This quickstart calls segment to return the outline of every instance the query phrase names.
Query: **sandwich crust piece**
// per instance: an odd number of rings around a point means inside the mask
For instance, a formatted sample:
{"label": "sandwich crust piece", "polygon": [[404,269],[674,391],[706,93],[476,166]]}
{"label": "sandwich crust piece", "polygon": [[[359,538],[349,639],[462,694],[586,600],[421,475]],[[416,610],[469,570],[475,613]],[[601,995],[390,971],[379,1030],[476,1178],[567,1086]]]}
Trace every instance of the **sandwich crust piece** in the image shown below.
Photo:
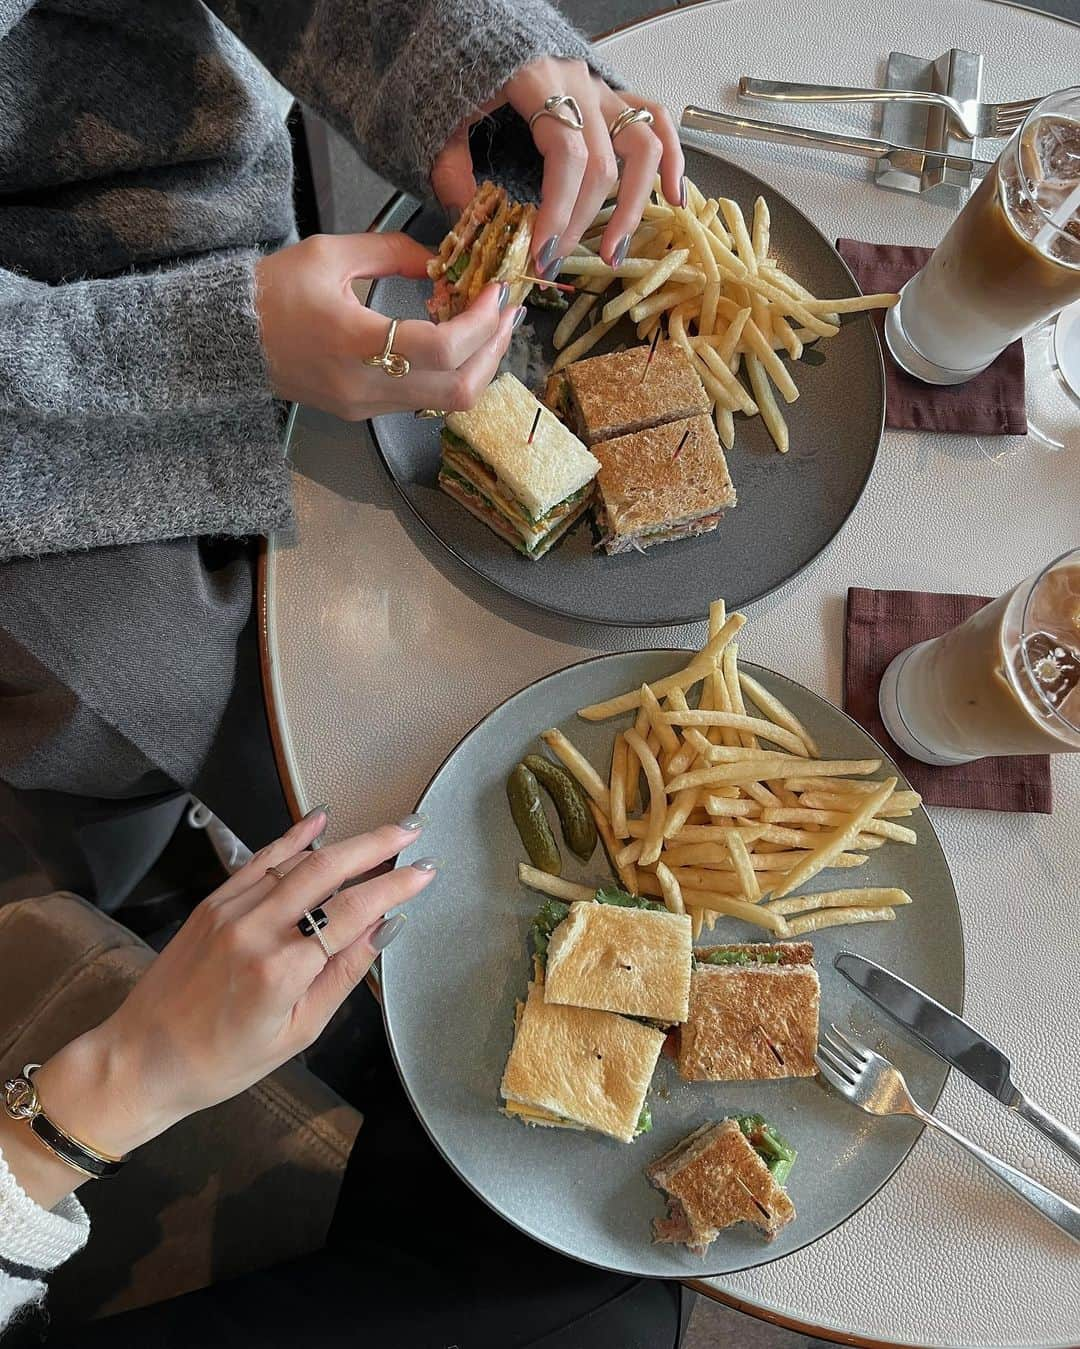
{"label": "sandwich crust piece", "polygon": [[587,445],[639,431],[659,424],[711,412],[711,403],[698,376],[681,347],[666,340],[658,344],[646,377],[642,380],[649,351],[648,345],[585,359],[567,366],[560,374],[565,383],[562,389],[549,382],[548,397],[561,398],[562,408],[574,429]]}
{"label": "sandwich crust piece", "polygon": [[568,917],[555,929],[548,946],[545,988],[545,1001],[643,1017],[671,1025],[685,1021],[689,1010],[692,943],[692,924],[690,916],[587,902],[572,903]]}
{"label": "sandwich crust piece", "polygon": [[689,1015],[679,1032],[677,1064],[681,1076],[688,1081],[752,1080],[815,1076],[814,1054],[817,1048],[820,988],[817,972],[810,963],[813,949],[810,943],[768,943],[706,949],[725,951],[771,952],[779,954],[777,963],[715,965],[701,962],[707,951],[701,948],[691,979]]}
{"label": "sandwich crust piece", "polygon": [[654,1221],[654,1241],[684,1244],[701,1257],[720,1231],[742,1221],[752,1222],[770,1238],[796,1216],[794,1205],[733,1119],[727,1119],[715,1124],[705,1124],[646,1169],[652,1183],[667,1194],[669,1217]]}
{"label": "sandwich crust piece", "polygon": [[606,551],[615,553],[715,530],[725,509],[736,504],[736,494],[711,417],[700,415],[594,444],[591,450],[600,464],[597,482]]}
{"label": "sandwich crust piece", "polygon": [[627,1143],[632,1141],[664,1038],[664,1033],[615,1014],[545,1002],[543,986],[531,982],[502,1080],[501,1093],[507,1105],[537,1109],[557,1119],[536,1121],[547,1123],[562,1121],[591,1128]]}

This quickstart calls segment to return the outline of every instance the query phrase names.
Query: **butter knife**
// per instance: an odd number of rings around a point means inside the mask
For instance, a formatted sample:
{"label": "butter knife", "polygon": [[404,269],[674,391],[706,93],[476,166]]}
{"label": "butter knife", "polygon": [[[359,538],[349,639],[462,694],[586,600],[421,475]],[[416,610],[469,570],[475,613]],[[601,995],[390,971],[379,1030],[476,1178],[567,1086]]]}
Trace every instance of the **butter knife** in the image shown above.
{"label": "butter knife", "polygon": [[1010,1060],[1001,1050],[974,1030],[969,1024],[913,986],[874,962],[854,953],[842,952],[834,958],[835,967],[854,985],[923,1044],[1041,1132],[1075,1162],[1080,1164],[1080,1136],[1024,1095],[1012,1080]]}
{"label": "butter knife", "polygon": [[926,148],[900,145],[879,139],[827,132],[803,126],[769,122],[711,110],[689,105],[682,110],[681,125],[685,128],[744,138],[820,148],[877,159],[907,156],[945,162],[950,169],[971,171],[974,176],[981,177],[993,167],[993,161],[932,150]]}

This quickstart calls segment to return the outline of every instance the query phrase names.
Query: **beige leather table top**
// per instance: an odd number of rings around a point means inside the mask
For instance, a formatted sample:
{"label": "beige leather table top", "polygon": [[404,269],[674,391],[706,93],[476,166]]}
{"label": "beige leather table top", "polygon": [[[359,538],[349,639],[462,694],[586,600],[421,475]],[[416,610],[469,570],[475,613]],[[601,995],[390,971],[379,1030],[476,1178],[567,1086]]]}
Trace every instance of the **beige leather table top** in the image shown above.
{"label": "beige leather table top", "polygon": [[[268,552],[265,593],[268,669],[282,751],[298,809],[326,800],[336,835],[400,817],[462,735],[499,701],[539,676],[589,654],[631,647],[700,643],[701,628],[650,631],[593,627],[548,617],[494,592],[448,556],[411,517],[379,464],[367,429],[301,409],[292,442],[298,521],[294,536],[274,540]],[[893,1180],[842,1227],[793,1256],[715,1282],[714,1293],[757,1313],[839,1339],[932,1346],[1075,1346],[1080,1343],[1080,1250],[1008,1194],[945,1140],[924,1135]],[[751,610],[744,654],[800,680],[834,702],[841,700],[842,612],[847,585],[997,593],[1080,539],[1080,426],[1068,450],[989,460],[971,439],[888,431],[866,496],[836,542],[799,577]],[[632,86],[669,101],[735,107],[731,85],[740,74],[874,83],[888,49],[934,55],[954,45],[986,54],[988,98],[1006,98],[1066,85],[1080,73],[1080,27],[984,0],[947,0],[915,8],[876,0],[795,0],[779,8],[762,0],[729,0],[676,11],[607,39],[604,54]],[[1080,757],[1054,762],[1055,813],[1052,817],[938,809],[931,811],[960,890],[967,951],[967,1015],[1010,1051],[1021,1087],[1075,1127],[1080,1120],[1077,1011],[1080,999]],[[826,233],[933,245],[950,220],[944,208],[874,189],[863,161],[727,140],[723,150],[794,199]],[[1080,1173],[1039,1136],[953,1073],[940,1108],[950,1122],[1078,1202]],[[869,126],[859,108],[790,113],[830,128]]]}

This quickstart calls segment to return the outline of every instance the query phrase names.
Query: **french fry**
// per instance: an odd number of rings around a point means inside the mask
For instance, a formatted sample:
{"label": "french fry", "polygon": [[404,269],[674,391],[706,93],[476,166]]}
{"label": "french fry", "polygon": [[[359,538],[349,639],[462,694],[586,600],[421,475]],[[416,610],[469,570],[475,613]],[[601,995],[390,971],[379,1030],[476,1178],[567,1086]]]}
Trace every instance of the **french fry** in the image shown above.
{"label": "french fry", "polygon": [[877,759],[861,760],[805,760],[793,755],[763,752],[759,759],[696,770],[681,775],[668,784],[668,790],[674,792],[689,787],[709,787],[719,785],[743,785],[773,778],[784,780],[797,775],[801,778],[849,775],[856,773],[873,773],[881,767],[881,761]]}
{"label": "french fry", "polygon": [[[559,273],[596,276],[609,282],[616,277],[636,279],[648,277],[656,270],[656,262],[652,259],[637,257],[629,257],[613,268],[595,255],[571,255],[563,259]],[[707,272],[697,267],[677,264],[667,275],[667,279],[684,284],[694,283],[700,292],[706,281]]]}
{"label": "french fry", "polygon": [[[643,838],[645,831],[643,827],[641,836],[634,839],[620,850],[614,859],[617,867],[629,866],[635,864],[639,859],[644,845]],[[635,825],[641,824],[645,826],[645,822],[634,821]]]}
{"label": "french fry", "polygon": [[692,941],[696,943],[699,937],[700,937],[706,913],[707,912],[699,908],[695,908],[690,911],[692,923]]}
{"label": "french fry", "polygon": [[[800,797],[800,804],[810,808],[828,810],[852,809],[858,794],[847,791],[833,791],[831,782],[826,789],[804,791]],[[922,799],[918,792],[897,790],[879,813],[879,818],[891,818],[909,814],[920,805]]]}
{"label": "french fry", "polygon": [[792,935],[791,927],[782,915],[770,912],[763,906],[756,905],[718,892],[700,891],[683,898],[687,909],[692,915],[705,909],[739,919],[772,932],[780,938]]}
{"label": "french fry", "polygon": [[734,828],[727,832],[725,842],[733,868],[748,899],[756,903],[761,897],[761,891],[758,883],[754,864],[747,849],[745,837]]}
{"label": "french fry", "polygon": [[767,261],[769,252],[771,225],[769,208],[763,197],[760,196],[755,200],[751,236],[753,251],[759,265]]}
{"label": "french fry", "polygon": [[813,850],[781,880],[781,884],[773,893],[773,898],[780,898],[801,886],[830,863],[835,856],[848,849],[892,793],[896,786],[897,779],[893,776],[882,783],[878,791],[865,797],[862,803],[841,826],[823,836],[821,844]]}
{"label": "french fry", "polygon": [[[698,752],[693,742],[685,738],[683,744],[669,761],[666,768],[667,775],[673,776],[688,770],[693,762]],[[689,710],[685,695],[681,689],[675,687],[668,695],[666,700],[669,710]]]}
{"label": "french fry", "polygon": [[790,935],[795,936],[833,926],[867,922],[894,921],[896,916],[893,908],[887,906],[872,908],[828,908],[800,915],[791,919],[788,925]]}
{"label": "french fry", "polygon": [[614,835],[621,840],[629,837],[627,821],[626,765],[628,752],[624,736],[621,732],[616,735],[613,747],[609,786],[609,796],[611,815],[611,824]]}
{"label": "french fry", "polygon": [[[666,696],[675,687],[681,688],[684,692],[712,672],[716,659],[745,623],[745,617],[739,613],[733,613],[727,619],[723,627],[683,669],[654,682],[650,687],[658,700]],[[583,719],[592,721],[603,720],[631,711],[641,706],[640,688],[610,699],[578,709],[577,715]]]}
{"label": "french fry", "polygon": [[658,862],[655,869],[655,874],[660,885],[665,903],[669,911],[678,914],[682,914],[686,912],[684,901],[679,883],[670,870],[663,862]]}
{"label": "french fry", "polygon": [[645,710],[652,728],[659,742],[660,748],[670,754],[676,753],[680,747],[678,737],[673,728],[675,723],[668,720],[669,715],[682,715],[664,713],[654,692],[646,683],[641,688],[641,706]]}
{"label": "french fry", "polygon": [[739,684],[744,694],[748,695],[758,708],[776,724],[790,731],[801,739],[811,757],[820,758],[820,752],[816,743],[801,721],[791,712],[781,700],[773,695],[758,681],[743,671],[739,671]]}
{"label": "french fry", "polygon": [[[832,827],[843,824],[848,818],[853,807],[849,806],[848,810],[826,810],[797,807],[766,808],[762,813],[762,819],[770,823],[819,824]],[[894,841],[912,844],[917,843],[917,836],[914,830],[880,818],[876,818],[868,821],[863,827],[862,833],[881,836]]]}
{"label": "french fry", "polygon": [[567,902],[589,901],[595,898],[596,887],[589,887],[573,883],[559,877],[552,876],[525,863],[518,862],[518,878],[521,883],[532,889]]}
{"label": "french fry", "polygon": [[696,368],[702,361],[706,365],[716,381],[722,385],[729,397],[735,399],[734,406],[749,416],[756,415],[758,410],[756,405],[743,388],[715,348],[707,343],[695,348],[694,343],[701,339],[695,339],[690,344]]}
{"label": "french fry", "polygon": [[629,311],[630,318],[636,322],[652,317],[697,297],[701,292],[701,287],[697,285],[665,287],[642,301],[633,305]]}
{"label": "french fry", "polygon": [[606,286],[602,278],[597,282],[591,282],[587,288],[578,294],[558,323],[553,336],[553,345],[557,352],[565,347],[587,315],[596,304]]}
{"label": "french fry", "polygon": [[786,916],[819,909],[840,907],[845,908],[856,907],[867,908],[904,906],[911,903],[911,897],[904,890],[896,888],[864,887],[821,892],[768,901],[766,905],[770,910]]}
{"label": "french fry", "polygon": [[686,821],[697,803],[699,793],[692,788],[676,795],[668,810],[663,832],[665,841],[670,840],[682,830]]}
{"label": "french fry", "polygon": [[899,300],[899,293],[878,293],[838,299],[805,299],[803,303],[807,311],[816,315],[834,315],[857,312],[878,308],[887,309],[896,305]]}
{"label": "french fry", "polygon": [[804,343],[785,317],[781,315],[774,315],[772,319],[771,344],[774,349],[785,348],[794,361],[800,359],[804,349]]}
{"label": "french fry", "polygon": [[605,852],[623,888],[630,894],[637,894],[638,874],[633,861],[620,865],[617,859],[620,849],[608,817],[591,798],[588,803]]}
{"label": "french fry", "polygon": [[561,351],[552,364],[553,373],[578,360],[602,339],[613,327],[617,319],[609,321],[601,321],[593,324],[582,336]]}
{"label": "french fry", "polygon": [[718,438],[725,449],[732,449],[735,436],[733,412],[730,408],[723,407],[719,404],[714,404],[714,416]]}
{"label": "french fry", "polygon": [[540,738],[553,752],[584,789],[587,795],[595,801],[607,815],[610,808],[610,800],[608,788],[591,765],[560,730],[553,728],[542,733]]}
{"label": "french fry", "polygon": [[650,793],[649,828],[640,857],[642,865],[649,865],[656,862],[660,855],[663,844],[663,831],[666,818],[668,800],[659,764],[645,742],[635,730],[625,732],[628,747],[639,759],[648,784]]}
{"label": "french fry", "polygon": [[633,287],[614,300],[608,302],[602,312],[602,318],[605,323],[609,323],[620,317],[667,281],[679,267],[686,263],[690,250],[683,248],[673,250],[657,263],[653,269],[638,279]]}
{"label": "french fry", "polygon": [[756,355],[747,352],[745,362],[753,394],[763,420],[780,453],[787,453],[790,445],[789,430],[787,424],[778,407],[764,368]]}
{"label": "french fry", "polygon": [[791,754],[806,758],[808,753],[805,743],[799,735],[764,719],[726,712],[692,710],[687,712],[678,711],[661,714],[668,727],[694,726],[699,727],[720,726],[756,734],[759,738],[784,746]]}

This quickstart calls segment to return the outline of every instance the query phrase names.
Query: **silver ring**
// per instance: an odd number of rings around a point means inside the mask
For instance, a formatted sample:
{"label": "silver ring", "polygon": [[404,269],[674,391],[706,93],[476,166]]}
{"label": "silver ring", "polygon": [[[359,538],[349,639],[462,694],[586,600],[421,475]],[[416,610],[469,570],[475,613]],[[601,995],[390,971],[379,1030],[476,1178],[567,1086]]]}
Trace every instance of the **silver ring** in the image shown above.
{"label": "silver ring", "polygon": [[584,119],[579,104],[571,95],[557,94],[549,97],[545,100],[543,107],[533,114],[529,120],[530,131],[538,119],[544,116],[550,116],[564,125],[580,132],[584,130]]}
{"label": "silver ring", "polygon": [[627,107],[617,116],[608,128],[609,138],[613,141],[624,130],[631,125],[638,124],[652,126],[655,120],[654,115],[647,108],[639,107]]}
{"label": "silver ring", "polygon": [[334,953],[328,945],[323,935],[322,927],[326,925],[325,920],[321,924],[311,911],[304,910],[304,918],[309,925],[309,929],[305,935],[315,937],[327,959],[333,959]]}

